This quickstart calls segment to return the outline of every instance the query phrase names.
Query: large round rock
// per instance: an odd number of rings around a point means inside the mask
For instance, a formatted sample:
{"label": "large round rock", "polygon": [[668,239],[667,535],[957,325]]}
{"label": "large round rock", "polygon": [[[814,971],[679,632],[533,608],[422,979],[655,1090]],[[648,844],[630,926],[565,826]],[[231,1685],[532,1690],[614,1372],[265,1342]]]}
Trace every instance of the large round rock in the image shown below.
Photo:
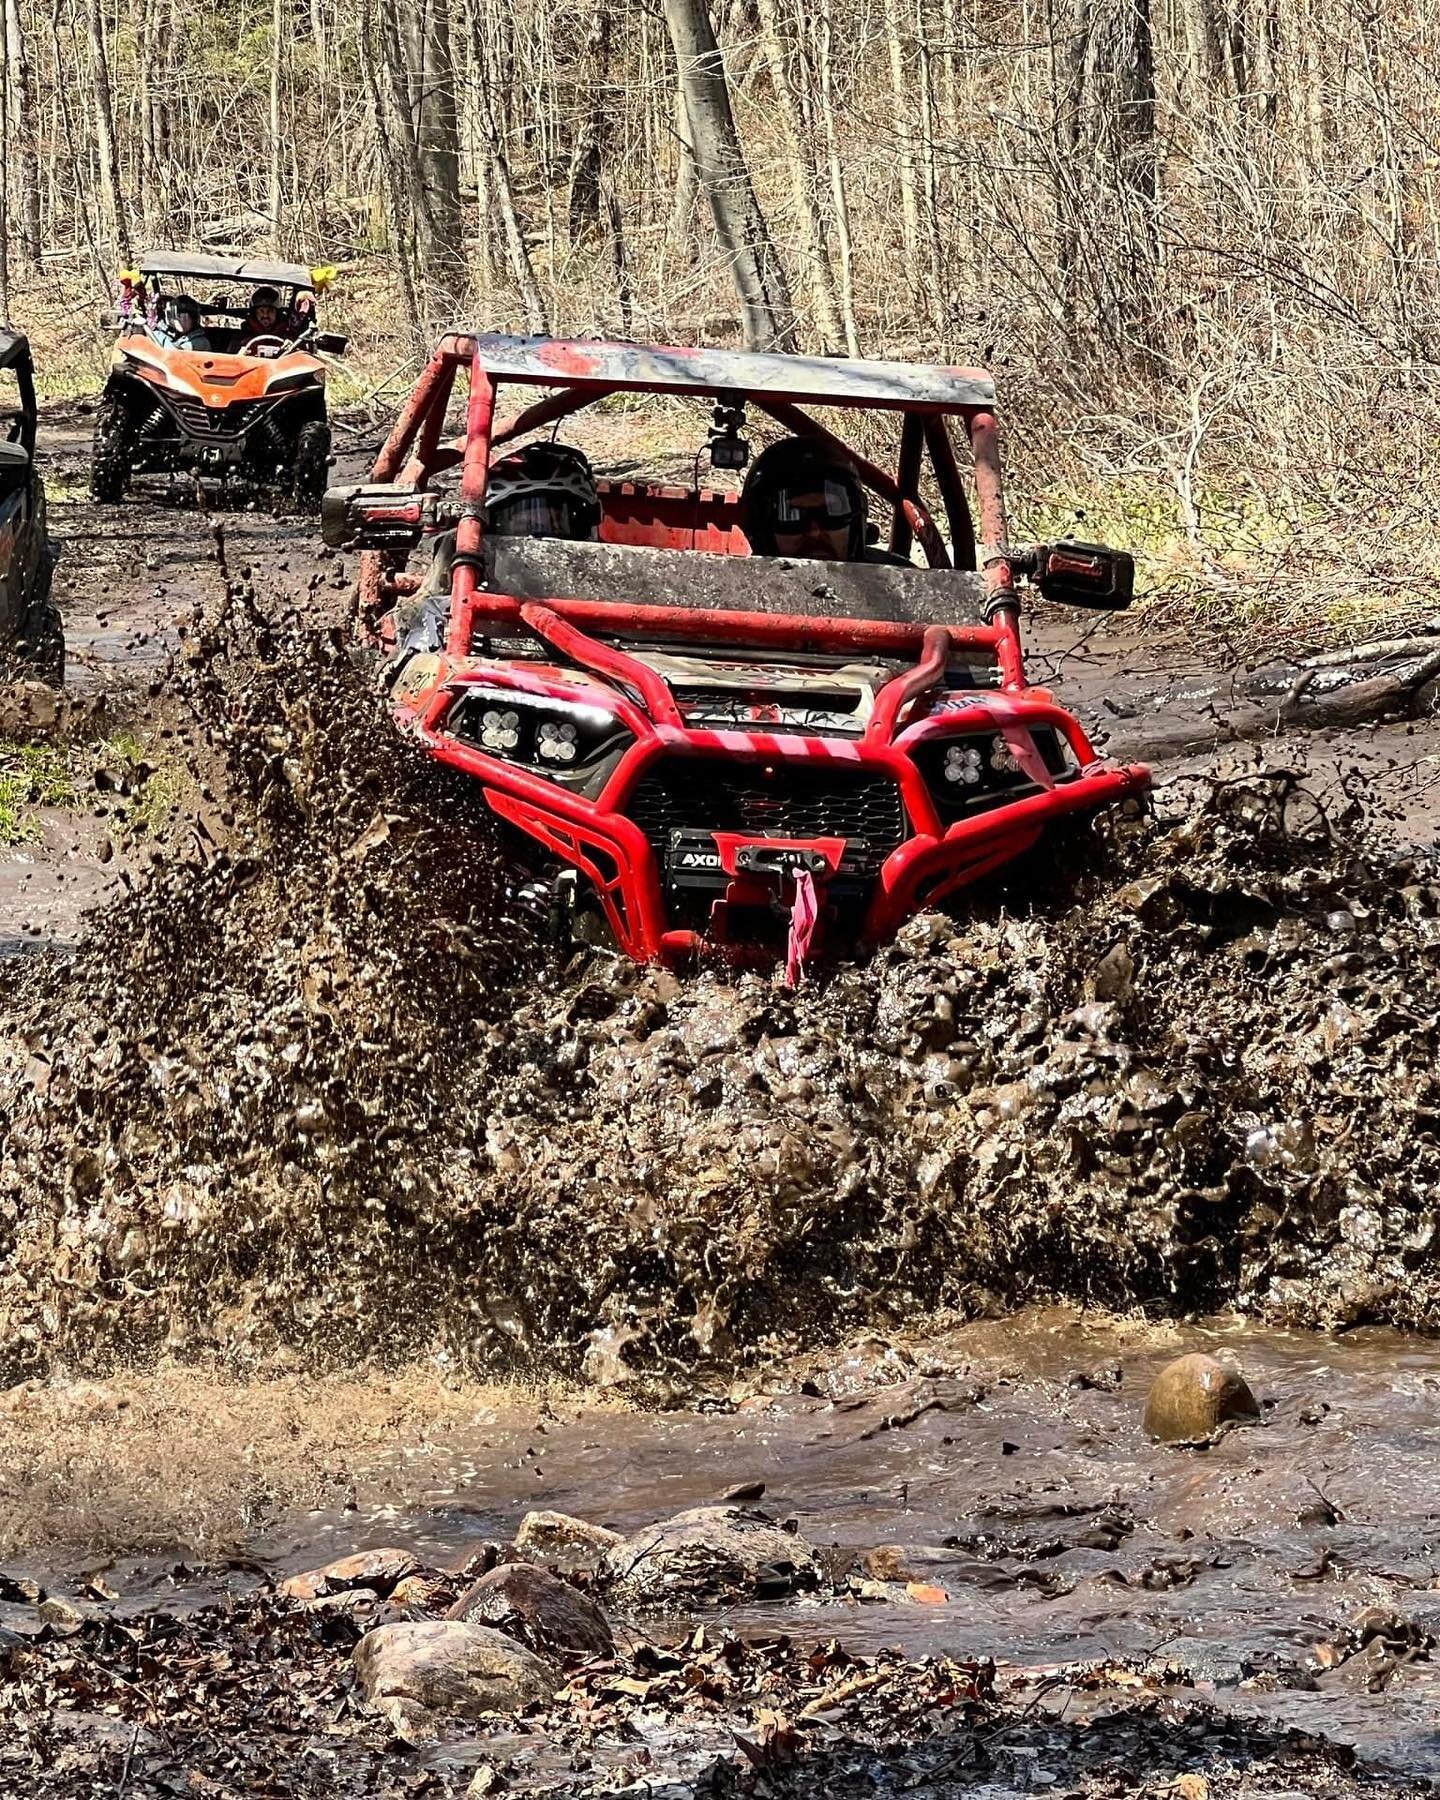
{"label": "large round rock", "polygon": [[1172,1361],[1157,1376],[1148,1395],[1143,1421],[1146,1434],[1161,1441],[1173,1443],[1202,1443],[1211,1440],[1225,1424],[1251,1422],[1259,1418],[1259,1407],[1244,1377],[1207,1354],[1191,1353]]}
{"label": "large round rock", "polygon": [[812,1546],[796,1534],[782,1528],[765,1514],[735,1506],[713,1506],[689,1510],[636,1533],[608,1551],[601,1574],[620,1603],[636,1606],[684,1607],[740,1597],[779,1597],[819,1586],[822,1571]]}
{"label": "large round rock", "polygon": [[599,1563],[607,1550],[622,1542],[622,1534],[560,1512],[542,1510],[528,1512],[521,1521],[514,1538],[514,1549],[521,1555],[567,1566],[592,1568]]}
{"label": "large round rock", "polygon": [[362,1691],[377,1707],[393,1701],[409,1702],[430,1712],[475,1718],[487,1713],[517,1713],[534,1703],[548,1701],[561,1682],[559,1668],[495,1629],[467,1622],[444,1620],[382,1625],[361,1638],[352,1657]]}
{"label": "large round rock", "polygon": [[455,1603],[446,1617],[496,1627],[542,1653],[550,1652],[566,1659],[612,1655],[614,1647],[610,1626],[596,1603],[569,1583],[535,1565],[521,1562],[501,1565],[476,1580]]}

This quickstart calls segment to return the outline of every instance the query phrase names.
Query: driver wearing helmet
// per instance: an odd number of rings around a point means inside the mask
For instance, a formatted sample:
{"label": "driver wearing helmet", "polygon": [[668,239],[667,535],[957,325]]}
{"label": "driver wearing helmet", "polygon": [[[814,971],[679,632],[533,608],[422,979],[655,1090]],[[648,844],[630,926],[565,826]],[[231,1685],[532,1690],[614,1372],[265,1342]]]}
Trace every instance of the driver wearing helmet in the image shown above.
{"label": "driver wearing helmet", "polygon": [[240,349],[242,354],[255,340],[287,336],[282,320],[277,289],[269,286],[260,286],[253,290],[249,310],[241,326]]}
{"label": "driver wearing helmet", "polygon": [[[592,468],[582,451],[561,443],[533,442],[497,460],[489,469],[485,506],[485,531],[498,537],[556,538],[578,541],[596,540],[602,510]],[[412,654],[443,649],[453,579],[457,532],[451,529],[436,538],[430,566],[415,603],[396,615],[397,673]]]}
{"label": "driver wearing helmet", "polygon": [[601,508],[594,476],[587,458],[578,449],[561,443],[533,442],[495,462],[489,472],[486,496],[486,528],[495,535],[585,540],[597,537]]}
{"label": "driver wearing helmet", "polygon": [[209,338],[200,327],[200,310],[196,301],[190,295],[180,294],[167,300],[162,315],[155,328],[155,339],[163,346],[188,351],[208,351],[212,348]]}
{"label": "driver wearing helmet", "polygon": [[909,566],[908,560],[866,543],[868,500],[856,468],[843,451],[819,440],[790,436],[771,445],[760,454],[750,468],[740,496],[740,518],[753,554],[812,560],[865,562]]}

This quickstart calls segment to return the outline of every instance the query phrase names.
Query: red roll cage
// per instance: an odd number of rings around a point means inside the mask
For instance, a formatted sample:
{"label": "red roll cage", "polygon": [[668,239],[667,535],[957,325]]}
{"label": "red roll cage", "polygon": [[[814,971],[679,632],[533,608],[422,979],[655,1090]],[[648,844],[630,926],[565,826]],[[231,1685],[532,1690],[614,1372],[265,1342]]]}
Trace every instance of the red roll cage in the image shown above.
{"label": "red roll cage", "polygon": [[[791,431],[838,447],[855,463],[865,483],[890,507],[889,548],[905,556],[918,541],[931,567],[981,572],[986,622],[950,626],[952,648],[990,653],[1005,687],[1024,686],[1013,571],[1008,553],[993,381],[984,370],[452,332],[441,340],[378,455],[372,480],[419,492],[444,472],[460,467],[460,512],[447,648],[455,656],[469,655],[474,638],[505,627],[535,628],[522,600],[480,588],[484,501],[491,455],[502,446],[617,393],[652,393],[746,402]],[[914,658],[924,653],[925,623],[605,603],[581,596],[554,596],[549,611],[572,627],[717,644],[744,644],[791,650],[855,651]],[[602,482],[606,520],[601,533],[612,541],[737,552],[747,547],[734,524],[734,496]],[[898,462],[893,474],[849,446],[804,408],[811,405],[901,414]],[[361,606],[372,620],[418,586],[418,577],[396,572],[384,551],[366,551],[361,568]],[[964,488],[949,423],[961,419],[972,452],[979,527]],[[461,368],[469,369],[465,434],[445,442],[446,418]],[[555,389],[506,418],[497,418],[497,396],[503,386]],[[942,502],[954,561],[919,491],[927,463]],[[680,524],[682,500],[689,506],[691,525]]]}

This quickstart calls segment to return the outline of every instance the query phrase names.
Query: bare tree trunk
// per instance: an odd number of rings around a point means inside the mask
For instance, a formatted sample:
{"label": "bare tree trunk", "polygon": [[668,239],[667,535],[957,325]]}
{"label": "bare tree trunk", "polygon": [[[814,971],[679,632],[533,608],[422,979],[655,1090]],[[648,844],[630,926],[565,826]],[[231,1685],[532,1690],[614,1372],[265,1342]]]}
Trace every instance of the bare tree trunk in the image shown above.
{"label": "bare tree trunk", "polygon": [[8,324],[11,318],[10,291],[9,220],[10,110],[9,98],[10,78],[9,58],[7,54],[4,70],[0,70],[0,322]]}
{"label": "bare tree trunk", "polygon": [[1260,118],[1267,124],[1273,124],[1278,110],[1275,47],[1277,28],[1275,14],[1271,0],[1254,0],[1248,13],[1251,23],[1249,34],[1255,71],[1253,103]]}
{"label": "bare tree trunk", "polygon": [[925,246],[928,283],[927,310],[937,330],[945,334],[949,325],[949,310],[946,293],[936,143],[936,105],[931,47],[927,35],[923,0],[916,0],[916,30],[919,85],[920,159],[923,238]]}
{"label": "bare tree trunk", "polygon": [[686,263],[693,266],[696,259],[696,247],[693,228],[698,191],[698,179],[683,91],[677,87],[674,98],[674,111],[678,161],[674,203],[667,235],[667,247],[678,247]]}
{"label": "bare tree trunk", "polygon": [[848,199],[840,153],[834,97],[831,0],[819,0],[816,25],[816,65],[819,89],[819,100],[840,266],[840,300],[847,355],[859,358],[861,351],[855,307],[853,247]]}
{"label": "bare tree trunk", "polygon": [[1224,78],[1224,27],[1218,11],[1217,0],[1188,0],[1187,22],[1191,57],[1201,88],[1202,97],[1217,90]]}
{"label": "bare tree trunk", "polygon": [[605,84],[609,71],[611,28],[610,0],[594,0],[586,35],[583,90],[586,102],[572,152],[569,175],[568,226],[572,244],[600,232],[602,225],[602,184],[604,176],[604,141],[606,133],[606,101]]}
{"label": "bare tree trunk", "polygon": [[920,234],[914,127],[904,64],[904,44],[898,0],[885,0],[885,17],[891,89],[891,118],[898,160],[906,292],[918,299],[920,282]]}
{"label": "bare tree trunk", "polygon": [[511,273],[522,302],[528,329],[534,333],[546,333],[549,327],[546,307],[539,288],[517,205],[508,159],[497,135],[492,131],[487,143],[491,185],[499,211]]}
{"label": "bare tree trunk", "polygon": [[5,32],[7,69],[11,79],[7,101],[10,117],[10,130],[18,146],[21,205],[20,236],[26,262],[32,270],[40,269],[42,249],[38,133],[34,79],[18,0],[5,0]]}
{"label": "bare tree trunk", "polygon": [[612,185],[607,178],[603,190],[612,270],[619,308],[622,334],[628,338],[634,331],[634,299],[620,203]]}
{"label": "bare tree trunk", "polygon": [[390,0],[398,9],[412,112],[408,115],[415,142],[416,238],[421,280],[432,327],[452,321],[467,300],[468,280],[460,211],[458,119],[451,48],[449,0]]}
{"label": "bare tree trunk", "polygon": [[610,97],[612,42],[612,17],[609,0],[595,0],[587,35],[585,63],[585,89],[588,100],[571,158],[569,189],[569,233],[572,244],[604,229],[607,239],[623,330],[628,335],[633,325],[633,298],[621,207],[610,172]]}
{"label": "bare tree trunk", "polygon": [[272,15],[272,47],[269,96],[269,127],[270,149],[268,189],[268,209],[272,241],[278,255],[283,249],[283,182],[282,177],[284,146],[281,103],[286,15],[285,0],[273,0]]}
{"label": "bare tree trunk", "polygon": [[1122,254],[1126,267],[1116,300],[1124,334],[1146,359],[1157,351],[1155,307],[1159,252],[1157,206],[1158,169],[1155,126],[1156,98],[1150,0],[1110,0],[1105,31],[1098,35],[1098,50],[1104,60],[1109,102],[1101,113],[1097,136],[1118,199],[1124,236]]}
{"label": "bare tree trunk", "polygon": [[810,138],[802,112],[800,96],[792,71],[789,31],[782,33],[778,0],[757,0],[762,42],[785,134],[796,209],[800,221],[803,259],[810,277],[815,311],[825,351],[832,351],[844,342],[837,285],[828,252],[817,197],[818,177]]}
{"label": "bare tree trunk", "polygon": [[476,189],[476,282],[481,295],[487,297],[497,284],[504,283],[506,268],[498,239],[495,201],[493,197],[486,127],[485,64],[481,56],[481,30],[475,12],[483,0],[467,0],[467,55],[462,116],[462,143],[468,148]]}
{"label": "bare tree trunk", "polygon": [[1057,140],[1054,168],[1057,244],[1064,325],[1072,352],[1079,354],[1081,337],[1080,190],[1083,186],[1079,166],[1091,26],[1091,0],[1070,0],[1068,37],[1056,112]]}
{"label": "bare tree trunk", "polygon": [[123,205],[104,17],[101,0],[89,0],[89,27],[93,101],[101,190],[114,241],[122,260],[128,264],[132,256],[128,224]]}
{"label": "bare tree trunk", "polygon": [[752,348],[795,348],[795,320],[788,282],[757,199],[733,118],[724,66],[704,0],[664,0],[664,12],[684,96],[699,181],[708,195],[719,239],[726,253],[741,306],[746,344]]}
{"label": "bare tree trunk", "polygon": [[546,308],[538,285],[520,217],[500,124],[494,108],[494,94],[506,90],[495,77],[481,9],[482,0],[472,0],[470,15],[473,57],[478,79],[477,111],[488,189],[499,215],[507,260],[531,332],[544,333],[549,329]]}
{"label": "bare tree trunk", "polygon": [[427,351],[427,334],[414,278],[413,249],[408,222],[412,216],[408,163],[396,139],[404,135],[392,132],[380,79],[371,5],[365,0],[360,9],[360,68],[370,103],[382,183],[385,190],[393,254],[399,277],[413,351],[420,357]]}

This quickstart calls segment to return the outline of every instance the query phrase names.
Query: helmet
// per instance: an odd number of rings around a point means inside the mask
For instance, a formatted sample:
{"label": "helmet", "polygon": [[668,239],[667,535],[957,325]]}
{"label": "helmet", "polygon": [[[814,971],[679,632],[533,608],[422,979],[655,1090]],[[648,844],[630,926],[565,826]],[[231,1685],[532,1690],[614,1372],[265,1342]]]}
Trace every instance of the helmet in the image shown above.
{"label": "helmet", "polygon": [[825,496],[826,508],[837,529],[848,526],[847,558],[860,558],[864,548],[869,502],[855,466],[843,450],[815,439],[789,437],[770,445],[751,465],[740,495],[740,515],[753,552],[762,555],[776,555],[775,533],[790,512],[790,496],[817,493]]}
{"label": "helmet", "polygon": [[252,315],[263,305],[267,305],[279,312],[279,294],[275,288],[268,286],[261,286],[253,289],[250,305],[250,311]]}
{"label": "helmet", "polygon": [[589,462],[581,452],[568,445],[536,441],[500,459],[490,468],[486,496],[487,527],[495,535],[587,539],[593,537],[600,521],[600,500]]}

